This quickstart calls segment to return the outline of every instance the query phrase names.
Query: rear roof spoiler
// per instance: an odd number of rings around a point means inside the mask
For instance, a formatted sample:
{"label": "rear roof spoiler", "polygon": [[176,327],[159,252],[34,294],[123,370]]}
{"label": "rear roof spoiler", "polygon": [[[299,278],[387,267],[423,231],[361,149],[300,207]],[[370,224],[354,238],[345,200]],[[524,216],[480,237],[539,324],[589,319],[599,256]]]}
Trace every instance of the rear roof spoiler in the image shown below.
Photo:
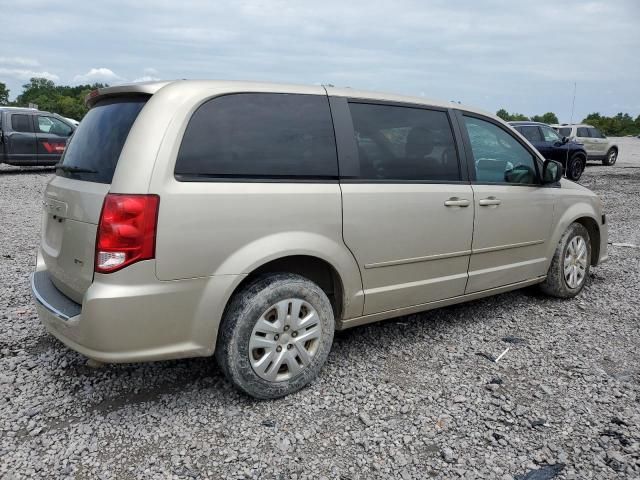
{"label": "rear roof spoiler", "polygon": [[126,84],[110,87],[99,88],[91,91],[85,98],[85,105],[90,108],[99,100],[110,97],[134,95],[152,95],[154,94],[163,87],[174,82],[172,81],[154,81],[150,82],[145,82]]}

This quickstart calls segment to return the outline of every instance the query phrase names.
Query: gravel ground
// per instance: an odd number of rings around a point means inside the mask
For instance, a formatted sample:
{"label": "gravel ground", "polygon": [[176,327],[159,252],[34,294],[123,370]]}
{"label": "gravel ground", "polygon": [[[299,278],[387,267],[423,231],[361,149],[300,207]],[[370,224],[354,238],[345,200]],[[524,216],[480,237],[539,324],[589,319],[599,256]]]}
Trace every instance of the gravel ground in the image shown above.
{"label": "gravel ground", "polygon": [[[610,262],[595,268],[582,295],[568,302],[544,297],[530,289],[338,333],[330,359],[318,380],[305,390],[278,401],[254,401],[232,390],[210,358],[91,368],[86,359],[49,336],[38,322],[27,285],[39,236],[41,193],[52,171],[1,169],[0,180],[0,478],[267,478],[293,479],[342,478],[468,478],[529,479],[532,471],[544,478],[640,478],[640,248],[610,246]],[[581,182],[600,193],[605,203],[612,242],[640,245],[640,139],[622,139],[622,152],[616,167],[589,166]],[[482,355],[496,356],[511,348],[497,364]]]}

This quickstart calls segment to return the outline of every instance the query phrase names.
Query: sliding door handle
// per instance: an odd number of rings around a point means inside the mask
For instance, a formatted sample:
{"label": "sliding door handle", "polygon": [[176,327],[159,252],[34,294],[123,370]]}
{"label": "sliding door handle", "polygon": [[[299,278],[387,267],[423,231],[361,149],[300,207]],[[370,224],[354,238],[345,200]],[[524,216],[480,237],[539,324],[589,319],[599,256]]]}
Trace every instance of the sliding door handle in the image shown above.
{"label": "sliding door handle", "polygon": [[467,207],[470,205],[470,201],[466,199],[461,199],[457,197],[451,197],[451,198],[444,202],[444,205],[448,207]]}
{"label": "sliding door handle", "polygon": [[501,200],[498,199],[494,197],[488,197],[488,198],[480,200],[479,203],[480,206],[496,206],[501,204]]}

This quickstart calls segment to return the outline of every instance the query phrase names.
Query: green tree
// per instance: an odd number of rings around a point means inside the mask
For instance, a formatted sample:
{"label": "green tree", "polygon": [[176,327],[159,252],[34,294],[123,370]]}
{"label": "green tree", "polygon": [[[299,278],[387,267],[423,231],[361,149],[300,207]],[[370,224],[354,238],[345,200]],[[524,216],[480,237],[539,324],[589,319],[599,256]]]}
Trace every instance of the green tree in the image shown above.
{"label": "green tree", "polygon": [[5,83],[0,82],[0,105],[7,105],[9,102],[9,91],[7,88]]}
{"label": "green tree", "polygon": [[640,114],[635,120],[627,113],[620,112],[613,117],[602,116],[601,114],[596,112],[597,113],[592,113],[585,117],[582,122],[594,126],[601,130],[604,134],[613,136],[636,135],[640,134]]}
{"label": "green tree", "polygon": [[496,112],[496,116],[497,116],[500,118],[505,121],[509,121],[510,120],[510,116],[508,112],[504,109],[501,109]]}
{"label": "green tree", "polygon": [[555,113],[551,112],[548,112],[542,115],[535,115],[531,117],[532,122],[533,121],[550,124],[558,124],[559,122],[558,118]]}
{"label": "green tree", "polygon": [[93,89],[105,87],[107,85],[101,84],[70,86],[56,86],[54,82],[43,78],[32,78],[29,83],[23,86],[23,91],[17,98],[15,104],[19,106],[28,106],[30,103],[37,104],[39,109],[54,112],[63,116],[81,120],[87,111],[84,101],[87,94]]}
{"label": "green tree", "polygon": [[520,113],[514,113],[512,114],[505,110],[505,109],[501,109],[496,112],[496,116],[506,121],[526,121],[530,119],[526,116]]}
{"label": "green tree", "polygon": [[510,121],[528,121],[529,119],[530,118],[524,115],[525,114],[517,113],[512,113],[511,116]]}

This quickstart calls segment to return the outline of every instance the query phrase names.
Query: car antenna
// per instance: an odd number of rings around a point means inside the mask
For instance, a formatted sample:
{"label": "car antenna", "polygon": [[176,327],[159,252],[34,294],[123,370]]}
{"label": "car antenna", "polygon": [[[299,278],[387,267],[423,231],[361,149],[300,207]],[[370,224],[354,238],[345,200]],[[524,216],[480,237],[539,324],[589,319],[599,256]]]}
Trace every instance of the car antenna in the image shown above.
{"label": "car antenna", "polygon": [[573,125],[573,119],[575,102],[577,86],[577,84],[578,83],[574,82],[574,88],[572,104],[570,120],[570,125]]}

